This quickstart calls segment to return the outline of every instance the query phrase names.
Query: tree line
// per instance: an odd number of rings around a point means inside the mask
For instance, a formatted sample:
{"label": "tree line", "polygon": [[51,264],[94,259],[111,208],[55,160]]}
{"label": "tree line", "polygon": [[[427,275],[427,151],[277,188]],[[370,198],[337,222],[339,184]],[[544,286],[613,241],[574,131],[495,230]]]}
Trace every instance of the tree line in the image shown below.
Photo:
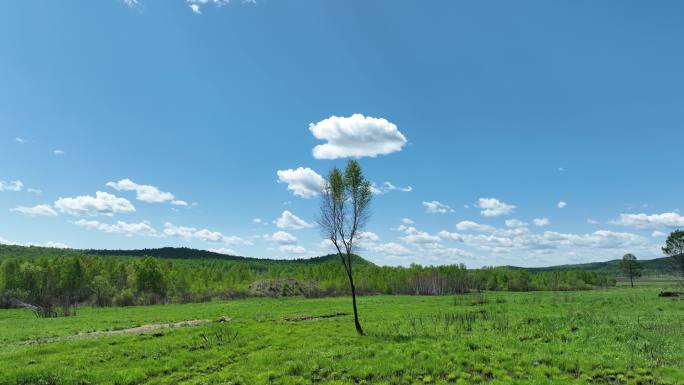
{"label": "tree line", "polygon": [[[255,283],[285,280],[310,283],[291,293],[313,297],[350,295],[348,278],[341,264],[333,258],[321,258],[318,263],[272,263],[255,260],[242,261],[224,260],[168,260],[151,257],[74,256],[35,258],[4,258],[0,264],[0,307],[30,306],[42,316],[75,315],[79,305],[105,306],[123,306],[195,302],[246,297],[262,294],[251,290]],[[483,290],[529,291],[534,290],[581,290],[615,285],[615,279],[608,275],[580,271],[531,273],[524,269],[488,268],[469,270],[462,265],[393,267],[377,266],[355,256],[355,287],[358,294],[367,295],[382,294],[441,295]]]}

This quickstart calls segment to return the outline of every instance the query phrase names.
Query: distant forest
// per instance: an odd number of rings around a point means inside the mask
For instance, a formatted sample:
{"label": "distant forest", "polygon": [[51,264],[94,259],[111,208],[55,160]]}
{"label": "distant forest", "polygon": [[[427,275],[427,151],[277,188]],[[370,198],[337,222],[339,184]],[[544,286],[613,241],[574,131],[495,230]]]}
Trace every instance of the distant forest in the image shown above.
{"label": "distant forest", "polygon": [[[169,248],[138,250],[82,250],[0,245],[0,307],[30,307],[45,316],[75,314],[78,305],[113,306],[197,302],[253,296],[282,296],[299,295],[309,297],[348,295],[347,279],[337,255],[297,260],[277,260],[246,258],[184,248]],[[566,266],[556,268],[528,269],[512,267],[495,267],[470,270],[463,265],[392,267],[378,266],[357,256],[354,268],[357,291],[364,295],[385,294],[440,295],[486,290],[517,291],[548,290],[582,290],[615,285],[617,272],[611,269],[613,261],[593,267],[600,272]],[[657,269],[643,261],[646,269],[657,273]],[[663,261],[653,260],[653,266]]]}

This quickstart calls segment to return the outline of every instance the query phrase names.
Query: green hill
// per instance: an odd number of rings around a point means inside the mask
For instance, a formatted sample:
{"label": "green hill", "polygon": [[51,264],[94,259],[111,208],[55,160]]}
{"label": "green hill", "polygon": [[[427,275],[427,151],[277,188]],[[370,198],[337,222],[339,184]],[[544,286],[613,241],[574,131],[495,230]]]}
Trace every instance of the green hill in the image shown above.
{"label": "green hill", "polygon": [[[229,255],[203,250],[181,247],[167,247],[147,249],[120,250],[114,249],[63,249],[33,246],[4,245],[0,244],[0,260],[7,257],[16,257],[29,258],[67,256],[107,256],[124,258],[150,256],[162,259],[187,260],[202,260],[209,261],[213,260],[228,261],[235,263],[243,262],[249,265],[253,264],[262,265],[299,265],[313,265],[331,262],[338,263],[338,257],[334,254],[310,258],[296,259],[278,259],[256,258]],[[525,268],[513,266],[502,266],[511,269],[522,269],[534,273],[560,271],[558,272],[584,271],[617,276],[621,276],[620,259],[610,260],[611,261],[560,265],[541,267]],[[667,275],[667,257],[639,261],[643,268],[643,276]],[[371,262],[360,257],[356,257],[356,264],[374,265]]]}
{"label": "green hill", "polygon": [[[595,262],[579,264],[558,265],[554,266],[533,268],[524,268],[532,273],[539,272],[566,271],[585,271],[616,276],[621,276],[622,274],[620,267],[620,259],[601,262]],[[648,276],[667,275],[667,257],[638,261],[643,268],[643,275]],[[522,268],[511,266],[506,267],[517,269],[522,269]]]}

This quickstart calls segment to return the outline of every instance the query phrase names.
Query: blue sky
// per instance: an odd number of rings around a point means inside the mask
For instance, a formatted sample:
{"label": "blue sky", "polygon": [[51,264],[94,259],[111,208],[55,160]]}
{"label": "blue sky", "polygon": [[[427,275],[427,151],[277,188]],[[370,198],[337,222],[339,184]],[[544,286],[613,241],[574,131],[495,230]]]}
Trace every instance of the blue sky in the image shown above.
{"label": "blue sky", "polygon": [[4,4],[0,22],[0,242],[92,248],[195,247],[258,257],[294,258],[328,253],[314,224],[319,201],[316,186],[329,169],[356,157],[378,189],[360,253],[378,263],[390,265],[464,263],[469,267],[504,264],[531,266],[613,259],[631,251],[641,258],[658,257],[667,232],[684,225],[680,212],[684,184],[679,165],[684,134],[684,30],[682,2],[576,1],[445,1],[259,0],[255,2],[128,0],[58,2],[29,0]]}

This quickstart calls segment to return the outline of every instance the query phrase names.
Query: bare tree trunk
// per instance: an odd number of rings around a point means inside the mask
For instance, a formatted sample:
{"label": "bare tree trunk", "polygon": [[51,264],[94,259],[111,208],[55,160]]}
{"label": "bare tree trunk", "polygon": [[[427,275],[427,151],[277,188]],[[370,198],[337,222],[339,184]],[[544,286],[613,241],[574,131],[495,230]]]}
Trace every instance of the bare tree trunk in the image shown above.
{"label": "bare tree trunk", "polygon": [[633,277],[633,276],[631,273],[630,276],[631,287],[634,288]]}
{"label": "bare tree trunk", "polygon": [[353,277],[351,273],[348,273],[348,277],[350,282],[350,286],[352,295],[353,310],[354,316],[355,327],[358,334],[363,336],[364,332],[359,321],[358,314],[356,299],[356,295],[354,282],[353,281]]}

